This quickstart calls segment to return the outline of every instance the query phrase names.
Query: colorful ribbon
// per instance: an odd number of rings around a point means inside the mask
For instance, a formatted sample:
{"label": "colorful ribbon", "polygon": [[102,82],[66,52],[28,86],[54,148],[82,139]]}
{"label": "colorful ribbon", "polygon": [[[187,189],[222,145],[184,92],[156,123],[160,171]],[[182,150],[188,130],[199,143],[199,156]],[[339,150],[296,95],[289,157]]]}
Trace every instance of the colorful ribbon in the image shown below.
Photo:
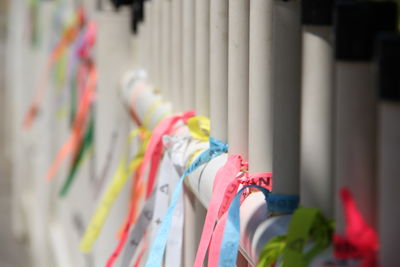
{"label": "colorful ribbon", "polygon": [[[149,228],[152,227],[152,231],[158,229],[163,215],[168,207],[168,202],[171,188],[176,185],[177,181],[179,180],[179,176],[173,166],[168,154],[165,154],[160,167],[160,174],[158,180],[158,184],[154,194],[155,196],[155,200],[147,200],[137,222],[134,226],[131,232],[123,254],[121,267],[129,267],[133,257],[134,256],[139,245]],[[174,266],[180,266],[178,264]],[[151,201],[154,203],[149,203]]]}
{"label": "colorful ribbon", "polygon": [[305,207],[301,207],[295,211],[291,219],[287,235],[279,236],[273,238],[265,245],[260,254],[259,261],[257,267],[263,267],[273,265],[280,259],[282,259],[282,267],[288,267],[295,266],[304,267],[309,265],[313,258],[327,248],[331,244],[333,229],[333,222],[324,218],[322,214],[318,209]]}
{"label": "colorful ribbon", "polygon": [[190,135],[195,139],[206,142],[209,141],[210,133],[210,121],[207,117],[201,116],[197,116],[190,118],[187,122],[187,127],[188,125]]}
{"label": "colorful ribbon", "polygon": [[148,259],[145,267],[153,267],[160,266],[162,261],[172,221],[173,213],[183,186],[183,182],[186,177],[200,166],[208,162],[212,159],[227,151],[228,148],[227,145],[213,138],[210,138],[210,148],[199,155],[184,173],[181,177],[176,187],[172,196],[170,205],[167,211],[161,224],[155,240],[153,245],[150,250]]}
{"label": "colorful ribbon", "polygon": [[[131,161],[127,169],[126,164],[127,157],[125,153],[121,159],[116,172],[110,184],[97,207],[95,212],[92,218],[80,243],[80,250],[85,253],[90,252],[95,241],[100,233],[101,230],[113,204],[116,198],[126,183],[129,177],[134,171],[141,163],[143,159],[144,150],[146,149],[144,141],[139,149],[139,150]],[[128,140],[129,145],[135,137],[140,134],[143,129],[139,128],[130,133]]]}
{"label": "colorful ribbon", "polygon": [[279,258],[282,255],[286,245],[286,235],[282,236],[277,236],[273,238],[265,245],[260,254],[259,259],[257,266],[258,267],[266,267],[274,264]]}
{"label": "colorful ribbon", "polygon": [[246,185],[237,193],[233,199],[229,208],[228,213],[227,220],[223,236],[220,252],[220,257],[218,263],[218,267],[228,267],[235,266],[236,262],[239,245],[240,237],[240,200],[244,191],[249,188],[255,188],[261,191],[264,194],[266,201],[270,192],[270,191],[263,187],[256,185]]}
{"label": "colorful ribbon", "polygon": [[75,156],[73,161],[72,166],[68,174],[67,178],[62,186],[60,191],[59,194],[60,197],[65,197],[67,194],[70,188],[80,166],[81,166],[87,152],[89,151],[93,144],[94,134],[94,129],[95,123],[94,116],[95,115],[91,114],[88,128],[86,131],[82,144],[79,149],[76,156]]}
{"label": "colorful ribbon", "polygon": [[162,154],[162,137],[170,132],[174,128],[176,123],[181,120],[185,121],[196,114],[194,111],[188,111],[181,115],[177,115],[169,116],[159,123],[153,131],[150,141],[143,160],[143,164],[139,178],[140,182],[144,181],[144,178],[146,169],[150,164],[149,176],[148,174],[147,185],[146,198],[148,198],[153,190],[155,180]]}
{"label": "colorful ribbon", "polygon": [[213,233],[214,226],[220,212],[221,207],[224,202],[225,206],[230,205],[229,196],[226,198],[222,192],[231,192],[235,195],[237,191],[237,187],[233,183],[233,188],[227,188],[230,184],[236,177],[241,170],[243,165],[241,156],[236,155],[228,156],[228,159],[224,166],[219,169],[216,175],[213,186],[213,193],[210,200],[208,207],[205,221],[200,241],[195,260],[194,267],[199,267],[203,266],[204,259]]}
{"label": "colorful ribbon", "polygon": [[79,146],[82,136],[82,132],[87,119],[90,107],[92,103],[94,97],[97,80],[97,72],[94,66],[91,66],[89,72],[88,77],[84,91],[83,97],[79,104],[78,110],[73,123],[71,132],[69,137],[57,154],[46,175],[46,178],[51,181],[56,174],[60,166],[66,157],[71,153],[75,153]]}
{"label": "colorful ribbon", "polygon": [[[146,201],[153,191],[156,176],[163,152],[162,139],[163,136],[170,133],[174,128],[177,122],[181,120],[186,121],[195,115],[194,111],[189,111],[183,114],[170,116],[164,119],[157,125],[152,134],[141,165],[139,170],[137,179],[133,182],[138,186],[142,186],[144,183],[144,173],[148,164],[150,167],[148,178],[146,194]],[[126,238],[121,238],[119,243],[115,251],[109,259],[107,267],[111,267],[119,255],[121,250],[125,244]],[[135,197],[135,201],[132,202],[130,209],[134,209],[136,211],[136,207],[140,199],[136,194]],[[125,222],[123,229],[123,237],[126,236],[125,232],[128,232],[130,227],[130,223]],[[156,104],[151,106],[147,112],[151,113],[154,111],[156,105],[162,103],[155,101]],[[132,212],[129,216],[136,217],[136,212]],[[128,217],[128,221],[132,222],[132,218]],[[136,206],[132,207],[132,205]]]}
{"label": "colorful ribbon", "polygon": [[343,205],[346,223],[345,236],[341,236],[337,234],[334,235],[334,254],[337,259],[361,259],[361,267],[372,267],[377,266],[377,253],[379,250],[379,240],[378,235],[374,229],[365,221],[354,200],[350,192],[347,188],[343,188],[340,192]]}
{"label": "colorful ribbon", "polygon": [[32,125],[35,118],[36,118],[39,111],[45,94],[47,90],[47,83],[48,75],[55,61],[56,61],[60,58],[67,47],[74,41],[85,22],[85,13],[83,8],[79,8],[75,14],[75,17],[72,24],[67,27],[61,36],[59,41],[52,51],[48,57],[45,68],[40,78],[39,83],[34,95],[34,98],[25,116],[24,120],[23,125],[25,129],[29,129]]}
{"label": "colorful ribbon", "polygon": [[[304,207],[296,210],[292,217],[286,239],[287,244],[286,245],[283,254],[283,267],[288,267],[295,266],[304,267],[308,266],[312,259],[318,254],[328,247],[331,242],[333,230],[332,223],[330,220],[325,219],[321,212],[317,209],[313,208]],[[307,245],[307,250],[304,249]]]}
{"label": "colorful ribbon", "polygon": [[[194,266],[197,267],[203,266],[204,259],[212,237],[213,243],[213,250],[210,246],[209,265],[211,266],[215,266],[218,260],[217,256],[213,257],[213,252],[216,252],[215,248],[219,247],[222,241],[222,236],[225,225],[225,221],[224,216],[237,192],[240,185],[244,185],[245,186],[255,184],[263,187],[270,191],[272,190],[272,177],[271,173],[257,173],[249,175],[247,171],[248,166],[247,162],[243,162],[242,157],[238,155],[230,155],[224,166],[219,169],[214,180],[212,193],[201,238],[197,252]],[[218,217],[220,220],[214,230],[214,225]],[[240,174],[245,178],[238,177]]]}

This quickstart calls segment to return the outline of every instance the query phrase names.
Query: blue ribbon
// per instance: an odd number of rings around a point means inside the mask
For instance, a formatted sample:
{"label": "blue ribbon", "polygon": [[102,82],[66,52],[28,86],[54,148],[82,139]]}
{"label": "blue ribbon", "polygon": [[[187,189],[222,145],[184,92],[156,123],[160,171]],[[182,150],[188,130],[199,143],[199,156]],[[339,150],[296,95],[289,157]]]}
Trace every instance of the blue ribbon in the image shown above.
{"label": "blue ribbon", "polygon": [[299,204],[299,200],[300,200],[298,195],[294,195],[274,194],[270,194],[267,199],[268,205],[268,210],[272,212],[291,213],[292,213],[297,209]]}
{"label": "blue ribbon", "polygon": [[220,257],[218,264],[219,267],[229,267],[236,266],[236,260],[239,246],[240,236],[240,199],[242,194],[244,190],[251,187],[259,189],[264,195],[267,201],[270,191],[260,186],[256,185],[247,185],[241,188],[232,201],[230,206],[228,210],[228,217],[224,231],[223,240],[222,238]]}
{"label": "blue ribbon", "polygon": [[299,201],[299,196],[295,195],[288,195],[270,194],[270,191],[258,185],[247,185],[241,188],[232,201],[228,211],[228,216],[221,245],[220,258],[218,264],[219,267],[227,267],[236,266],[237,253],[238,253],[240,237],[240,199],[244,190],[250,187],[257,188],[264,194],[267,205],[269,211],[277,211],[287,213],[292,213],[297,208]]}
{"label": "blue ribbon", "polygon": [[173,194],[171,198],[171,202],[163,219],[158,231],[154,242],[150,250],[148,258],[146,263],[146,267],[157,267],[161,265],[172,221],[172,216],[181,192],[183,183],[185,178],[200,166],[210,161],[214,158],[228,151],[228,146],[220,141],[214,138],[210,137],[210,147],[199,155],[187,169],[181,177],[179,181],[174,190]]}

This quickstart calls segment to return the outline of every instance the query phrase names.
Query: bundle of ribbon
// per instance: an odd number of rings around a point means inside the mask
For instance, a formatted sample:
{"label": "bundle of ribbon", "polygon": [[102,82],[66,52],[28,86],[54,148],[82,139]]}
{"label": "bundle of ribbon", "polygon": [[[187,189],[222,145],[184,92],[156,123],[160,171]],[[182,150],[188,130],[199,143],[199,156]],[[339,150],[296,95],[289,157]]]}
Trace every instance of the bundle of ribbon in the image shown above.
{"label": "bundle of ribbon", "polygon": [[[89,22],[85,29],[85,37],[79,52],[81,59],[80,72],[79,72],[84,79],[84,84],[81,88],[81,95],[76,114],[73,121],[70,135],[57,154],[46,175],[48,180],[52,180],[62,163],[70,153],[72,156],[72,174],[69,175],[62,188],[60,194],[65,195],[73,180],[77,166],[82,158],[84,147],[88,148],[92,141],[94,122],[88,123],[89,116],[91,107],[94,100],[96,84],[97,84],[97,73],[95,65],[90,55],[90,50],[92,49],[95,42],[96,34],[96,24],[93,22]],[[82,142],[86,140],[86,146],[84,142]]]}
{"label": "bundle of ribbon", "polygon": [[[141,167],[138,171],[138,175],[134,181],[139,187],[147,184],[145,197],[146,203],[150,208],[154,200],[150,199],[153,191],[157,173],[163,152],[162,137],[174,130],[175,125],[180,121],[186,122],[190,117],[194,116],[194,111],[189,111],[183,114],[170,116],[161,121],[153,131],[147,148],[143,160]],[[131,219],[128,219],[123,230],[119,243],[107,262],[106,266],[112,266],[115,261],[118,257],[126,241],[131,224]],[[147,167],[150,167],[147,179],[145,179],[145,171]],[[127,218],[136,217],[136,214],[130,212]],[[135,207],[138,200],[135,203]],[[131,210],[133,209],[131,204]]]}
{"label": "bundle of ribbon", "polygon": [[277,236],[269,241],[261,252],[258,266],[269,266],[282,259],[282,266],[309,266],[309,264],[313,258],[327,248],[330,244],[333,231],[333,226],[332,221],[325,219],[324,217],[318,209],[302,207],[296,210],[293,215],[290,223],[287,235],[283,236]]}
{"label": "bundle of ribbon", "polygon": [[[107,262],[106,266],[113,266],[128,240],[123,259],[123,267],[128,267],[139,244],[143,239],[143,245],[137,256],[135,267],[139,264],[148,245],[148,227],[157,221],[154,215],[158,208],[158,214],[165,213],[162,219],[157,224],[157,233],[151,246],[146,266],[150,267],[161,265],[176,211],[181,203],[182,190],[184,179],[202,165],[227,151],[229,146],[209,136],[209,122],[207,118],[195,117],[194,110],[175,115],[164,114],[151,134],[149,130],[150,119],[162,102],[159,98],[151,104],[141,122],[134,109],[130,109],[133,120],[140,126],[128,136],[127,147],[136,137],[141,141],[136,154],[127,165],[128,157],[125,152],[122,156],[116,172],[109,186],[106,190],[80,243],[80,250],[89,253],[100,232],[115,199],[130,177],[132,177],[132,193],[128,213],[119,233],[119,242]],[[269,266],[281,261],[284,267],[297,266],[307,266],[315,256],[331,244],[333,228],[331,221],[324,218],[318,210],[311,208],[298,208],[299,196],[272,194],[272,173],[247,173],[248,165],[240,155],[230,155],[225,165],[218,171],[213,184],[212,194],[194,266],[202,266],[208,249],[208,266],[235,266],[240,238],[240,205],[253,191],[261,191],[267,203],[268,211],[282,213],[293,213],[287,235],[274,237],[267,243],[260,256],[259,266]],[[72,166],[59,194],[65,196],[73,181],[79,166],[93,142],[94,117],[90,111],[94,100],[97,74],[91,51],[95,43],[96,35],[96,25],[92,22],[86,23],[83,9],[79,9],[73,23],[66,28],[58,43],[49,56],[44,78],[57,60],[59,60],[67,47],[73,44],[75,53],[79,59],[77,79],[79,99],[72,124],[71,134],[57,155],[47,174],[49,180],[53,178],[61,164],[68,155],[72,153]],[[362,266],[376,266],[376,255],[378,248],[378,240],[376,232],[364,221],[348,191],[344,189],[341,193],[344,204],[347,223],[346,236],[334,235],[335,256],[340,259],[362,259]],[[164,175],[165,169],[172,164],[169,158],[164,156],[163,137],[174,134],[180,122],[188,126],[190,135],[196,140],[209,142],[209,148],[205,150],[198,149],[191,156],[181,177],[175,181]],[[47,86],[39,86],[34,100],[25,118],[24,127],[29,128],[37,115]],[[167,199],[157,195],[166,186],[175,188],[171,197],[169,207],[162,209],[158,203]],[[149,87],[143,83],[136,87],[131,99],[134,103],[142,91]],[[144,199],[144,204],[138,217],[139,205]],[[157,179],[157,175],[161,164],[162,172]],[[172,148],[172,154],[178,150]],[[173,173],[170,178],[177,176]]]}
{"label": "bundle of ribbon", "polygon": [[34,121],[37,116],[42,104],[43,98],[46,93],[48,85],[48,76],[50,71],[53,67],[55,62],[62,56],[65,51],[69,46],[77,37],[79,33],[85,24],[86,20],[85,12],[83,7],[76,10],[76,12],[72,21],[65,29],[60,38],[60,39],[48,56],[45,69],[44,69],[40,78],[39,83],[35,92],[33,101],[28,110],[25,116],[23,125],[25,129],[29,129],[32,125]]}
{"label": "bundle of ribbon", "polygon": [[289,227],[287,235],[277,236],[271,239],[265,246],[260,254],[258,265],[260,267],[271,266],[280,261],[284,267],[297,266],[309,266],[313,259],[317,255],[332,245],[334,246],[333,257],[323,261],[329,266],[336,263],[340,266],[348,266],[344,260],[360,260],[361,266],[365,266],[373,267],[377,266],[378,236],[375,230],[366,223],[356,205],[349,190],[344,187],[340,192],[343,204],[346,222],[345,237],[334,232],[334,224],[332,220],[326,219],[318,209],[306,207],[302,207],[296,210],[292,217]]}
{"label": "bundle of ribbon", "polygon": [[[52,180],[57,173],[59,168],[68,155],[72,154],[71,167],[69,173],[60,191],[60,196],[65,196],[67,193],[85,156],[90,149],[93,143],[94,125],[94,116],[91,111],[94,99],[97,80],[97,73],[92,54],[92,51],[96,41],[96,23],[87,20],[84,8],[80,6],[73,15],[72,19],[68,22],[57,43],[48,56],[45,68],[36,91],[31,105],[24,119],[24,125],[25,129],[29,129],[32,125],[41,107],[43,99],[46,93],[48,85],[48,76],[50,71],[60,65],[64,65],[63,59],[68,49],[71,48],[71,59],[69,63],[68,74],[68,78],[71,84],[65,84],[64,89],[71,88],[72,96],[77,96],[78,105],[75,104],[75,97],[72,97],[71,113],[72,115],[71,132],[69,137],[57,154],[46,175],[48,180]],[[62,92],[59,96],[65,96]]]}
{"label": "bundle of ribbon", "polygon": [[[122,175],[120,170],[122,167],[117,172],[109,186],[100,203],[81,241],[80,247],[82,252],[89,252],[99,234],[113,202],[130,175],[134,177],[133,181],[131,202],[127,217],[121,228],[119,236],[119,242],[117,246],[107,262],[107,266],[112,266],[122,250],[126,242],[131,225],[136,221],[138,226],[143,219],[143,214],[147,216],[146,210],[152,207],[154,202],[153,197],[154,186],[158,169],[163,152],[162,140],[163,136],[170,134],[179,126],[178,122],[183,121],[185,124],[189,119],[193,134],[199,136],[205,132],[204,127],[209,126],[209,122],[204,123],[196,128],[197,123],[203,120],[197,118],[192,119],[195,113],[192,110],[182,114],[168,116],[160,121],[149,137],[144,144],[145,153],[135,156],[135,168],[130,168]],[[150,133],[147,129],[154,110],[162,103],[158,100],[151,104],[146,113],[140,130]],[[138,218],[137,213],[139,204],[143,196],[143,189],[146,188],[145,193],[145,204],[142,210],[142,214]],[[143,90],[143,82],[133,90],[136,99]]]}
{"label": "bundle of ribbon", "polygon": [[[84,84],[87,83],[89,78],[90,78],[93,66],[93,62],[91,52],[95,43],[96,35],[96,26],[92,21],[82,29],[82,39],[76,47],[75,53],[76,53],[79,59],[78,71],[77,75],[82,81],[76,83],[84,86],[77,88],[72,88],[72,92],[76,90],[81,93],[79,103],[83,102],[83,97],[87,89]],[[84,161],[85,157],[93,146],[94,134],[95,120],[93,112],[93,100],[92,100],[89,107],[86,125],[76,149],[73,154],[72,163],[67,178],[61,188],[59,195],[64,197],[68,192],[70,187],[76,176],[77,171]],[[89,88],[89,90],[96,90],[93,88]],[[71,102],[75,102],[73,98]],[[71,109],[75,114],[77,113]]]}
{"label": "bundle of ribbon", "polygon": [[[161,222],[147,261],[147,266],[159,266],[162,260],[174,214],[182,189],[183,182],[186,177],[200,166],[217,156],[227,151],[227,146],[214,138],[208,138],[209,122],[206,118],[193,117],[194,112],[187,112],[186,114],[167,117],[160,122],[154,130],[140,168],[135,175],[134,184],[140,189],[147,180],[147,186],[144,206],[135,226],[131,232],[131,236],[123,258],[123,266],[128,266],[140,242],[143,238],[152,219],[155,202],[154,190],[157,172],[162,153],[162,137],[171,133],[177,121],[183,120],[188,125],[191,136],[202,141],[209,139],[210,144],[208,149],[202,152],[196,150],[190,158],[189,165],[182,175],[171,198],[170,205]],[[271,173],[247,174],[247,163],[243,162],[240,156],[229,157],[227,164],[218,173],[213,186],[213,196],[219,204],[210,204],[208,218],[205,226],[210,228],[203,233],[202,243],[199,249],[203,249],[203,259],[201,260],[196,259],[196,264],[204,259],[205,254],[212,235],[212,229],[217,218],[220,218],[211,244],[209,261],[211,267],[218,264],[220,246],[223,250],[229,244],[238,244],[240,238],[238,233],[231,229],[237,229],[239,204],[252,192],[249,188],[255,188],[261,190],[270,201],[271,209],[287,212],[291,212],[298,204],[298,196],[290,196],[268,195],[272,188],[272,177]],[[131,206],[128,216],[120,233],[120,241],[107,262],[107,266],[112,266],[124,247],[130,229],[137,216],[133,210],[137,210]],[[155,101],[149,108],[146,114],[154,111],[159,102]],[[235,255],[228,259],[222,258],[219,262],[233,262],[237,259]],[[142,84],[136,92],[136,97],[145,88]],[[81,243],[81,249],[85,252],[85,236]],[[144,178],[147,166],[150,166],[147,179]],[[141,261],[143,253],[139,253],[136,264]],[[223,234],[227,218],[228,222],[225,238]],[[242,190],[236,195],[240,186],[244,186]],[[230,210],[231,202],[235,203]],[[233,215],[229,216],[229,209]],[[138,196],[140,191],[136,191]],[[135,206],[137,206],[137,197]]]}
{"label": "bundle of ribbon", "polygon": [[[140,215],[138,221],[132,230],[123,257],[122,266],[128,266],[131,261],[140,242],[145,239],[145,234],[151,226],[153,234],[158,229],[161,222],[162,217],[166,211],[169,198],[169,188],[173,188],[179,180],[178,171],[170,168],[177,163],[179,171],[185,164],[183,155],[190,140],[187,135],[175,136],[167,138],[169,136],[164,136],[164,141],[168,143],[163,145],[169,148],[173,158],[178,159],[172,163],[168,155],[164,155],[158,179],[158,186],[152,191],[151,196],[147,199]],[[174,235],[178,237],[170,244],[168,253],[165,261],[166,266],[175,266],[180,258],[182,242],[183,219],[183,207],[182,203],[178,203],[176,207],[177,210],[173,216]],[[209,120],[204,117],[198,116],[196,117],[190,117],[187,121],[189,132],[191,136],[195,136],[198,141],[207,140],[209,136]],[[138,257],[135,264],[140,264],[141,257]],[[119,253],[111,255],[115,258]],[[182,202],[180,195],[178,202]]]}
{"label": "bundle of ribbon", "polygon": [[200,166],[208,162],[219,155],[227,151],[227,145],[214,138],[210,137],[210,147],[199,155],[193,162],[185,171],[181,177],[172,195],[171,201],[167,211],[164,217],[159,229],[155,240],[150,250],[149,255],[146,266],[160,266],[163,257],[166,244],[171,226],[172,219],[173,213],[177,203],[185,178]]}

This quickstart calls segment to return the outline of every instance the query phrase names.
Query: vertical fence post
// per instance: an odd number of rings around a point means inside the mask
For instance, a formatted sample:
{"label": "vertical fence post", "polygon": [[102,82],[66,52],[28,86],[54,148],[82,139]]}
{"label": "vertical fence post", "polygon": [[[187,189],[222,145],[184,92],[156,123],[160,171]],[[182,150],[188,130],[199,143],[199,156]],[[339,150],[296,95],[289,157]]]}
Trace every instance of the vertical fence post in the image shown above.
{"label": "vertical fence post", "polygon": [[[338,4],[336,8],[335,28],[336,34],[335,49],[336,64],[335,74],[335,147],[334,166],[335,191],[337,192],[343,187],[347,187],[352,193],[356,202],[359,206],[360,211],[371,226],[377,226],[376,209],[376,128],[376,103],[375,78],[371,62],[372,56],[372,41],[379,30],[396,30],[396,8],[394,3],[382,2],[354,2]],[[338,231],[343,231],[343,213],[342,204],[336,196],[335,215]],[[363,34],[359,34],[360,29],[364,29]]]}
{"label": "vertical fence post", "polygon": [[195,68],[195,107],[198,115],[209,116],[210,114],[210,82],[209,78],[210,46],[210,0],[202,0],[200,1],[195,1],[195,58],[194,62]]}
{"label": "vertical fence post", "polygon": [[229,154],[241,154],[244,159],[248,160],[248,143],[249,109],[249,1],[245,0],[231,0],[229,3],[229,13],[228,56],[228,63],[229,67],[228,72],[228,132]]}
{"label": "vertical fence post", "polygon": [[171,4],[171,0],[163,0],[162,3],[162,56],[163,90],[163,98],[168,101],[172,100],[171,99],[171,65],[170,67],[171,61]]}
{"label": "vertical fence post", "polygon": [[182,69],[183,103],[184,110],[194,109],[195,104],[194,77],[195,73],[194,52],[195,44],[194,40],[195,34],[195,20],[194,22],[195,8],[194,10],[195,5],[194,0],[183,0],[182,3]]}
{"label": "vertical fence post", "polygon": [[227,102],[228,93],[228,89],[228,0],[212,0],[210,3],[210,99],[211,135],[216,138],[227,143],[228,100]]}
{"label": "vertical fence post", "polygon": [[316,207],[321,209],[330,218],[333,214],[333,121],[333,65],[332,23],[333,1],[309,0],[302,0],[303,41],[302,46],[302,75],[301,140],[300,173],[300,177],[301,201],[303,205]]}
{"label": "vertical fence post", "polygon": [[182,25],[181,0],[172,0],[172,26],[171,33],[172,45],[171,58],[172,56],[171,64],[172,86],[171,91],[172,89],[171,95],[173,106],[174,111],[182,111],[182,85],[181,81],[182,69],[182,55],[181,51],[182,49],[181,45],[182,31]]}
{"label": "vertical fence post", "polygon": [[160,88],[161,64],[160,50],[161,32],[160,25],[161,27],[160,18],[160,14],[161,0],[153,0],[152,7],[152,21],[153,25],[152,38],[153,61],[152,76],[153,85],[158,89],[162,90],[162,88]]}
{"label": "vertical fence post", "polygon": [[301,40],[300,17],[300,4],[298,0],[292,1],[275,1],[274,14],[274,70],[273,83],[274,87],[273,100],[273,129],[274,133],[273,148],[274,193],[279,194],[299,194],[299,165],[300,117],[300,97],[301,89],[300,74]]}
{"label": "vertical fence post", "polygon": [[272,119],[273,95],[272,75],[273,67],[272,39],[273,15],[273,0],[252,0],[250,3],[250,9],[249,52],[249,167],[251,172],[255,172],[272,171],[273,130]]}
{"label": "vertical fence post", "polygon": [[398,220],[400,217],[400,209],[394,206],[400,203],[400,199],[398,191],[400,187],[400,167],[398,159],[400,158],[399,147],[400,149],[400,89],[399,76],[397,72],[400,66],[400,36],[393,34],[386,34],[380,36],[376,55],[377,61],[376,69],[378,74],[378,86],[380,99],[378,113],[379,126],[378,145],[378,186],[379,220],[380,250],[380,266],[395,266],[398,261],[397,243],[399,238],[398,225]]}

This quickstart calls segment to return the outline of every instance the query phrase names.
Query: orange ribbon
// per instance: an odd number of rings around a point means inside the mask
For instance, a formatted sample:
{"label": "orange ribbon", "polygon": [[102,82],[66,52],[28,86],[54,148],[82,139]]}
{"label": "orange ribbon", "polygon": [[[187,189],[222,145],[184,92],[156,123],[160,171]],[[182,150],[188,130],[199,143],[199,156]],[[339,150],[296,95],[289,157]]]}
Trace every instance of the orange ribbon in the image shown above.
{"label": "orange ribbon", "polygon": [[92,65],[89,70],[88,76],[85,87],[83,95],[79,105],[78,110],[73,122],[71,134],[60,150],[57,154],[46,175],[47,180],[51,180],[55,176],[61,164],[69,153],[74,153],[79,146],[80,141],[82,137],[82,134],[85,123],[87,120],[88,115],[91,104],[94,98],[97,81],[97,72],[94,66]]}
{"label": "orange ribbon", "polygon": [[74,41],[85,22],[85,13],[83,8],[79,8],[75,15],[75,22],[65,29],[59,41],[48,57],[45,68],[39,80],[38,86],[34,95],[34,98],[24,118],[23,127],[28,130],[32,125],[35,118],[36,118],[42,104],[44,96],[47,90],[47,82],[50,71],[54,64],[63,54],[66,48]]}

